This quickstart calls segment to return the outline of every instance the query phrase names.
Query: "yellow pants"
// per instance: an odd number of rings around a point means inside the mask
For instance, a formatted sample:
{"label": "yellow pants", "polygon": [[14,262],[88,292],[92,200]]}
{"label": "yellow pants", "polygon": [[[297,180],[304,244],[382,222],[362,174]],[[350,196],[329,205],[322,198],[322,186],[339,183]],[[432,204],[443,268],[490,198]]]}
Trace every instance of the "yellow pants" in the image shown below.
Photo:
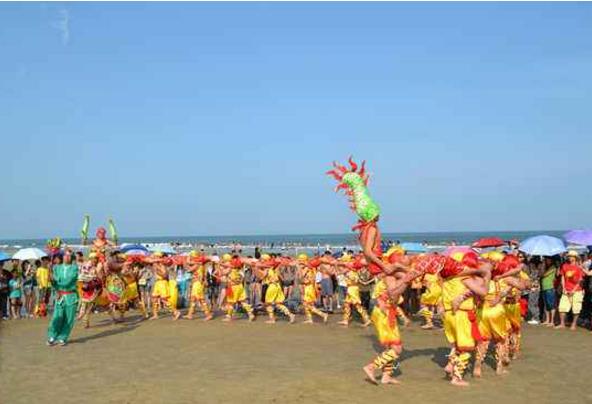
{"label": "yellow pants", "polygon": [[345,304],[349,304],[354,305],[361,304],[361,300],[360,295],[359,286],[348,286],[347,289],[347,293],[344,302]]}
{"label": "yellow pants", "polygon": [[424,293],[420,296],[420,304],[426,306],[436,306],[439,302],[441,295],[441,288],[438,284],[434,284],[429,286]]}
{"label": "yellow pants", "polygon": [[228,304],[234,304],[236,303],[245,301],[247,297],[246,298],[246,293],[243,285],[241,284],[237,284],[235,285],[231,285],[231,287],[227,289],[227,293],[226,298]]}
{"label": "yellow pants", "polygon": [[169,285],[167,280],[161,279],[155,282],[153,286],[152,292],[152,296],[153,298],[164,299],[168,299],[169,295]]}
{"label": "yellow pants", "polygon": [[285,296],[281,287],[278,283],[272,283],[268,285],[265,296],[265,304],[272,304],[283,303],[285,300]]}
{"label": "yellow pants", "polygon": [[127,301],[131,301],[139,298],[139,295],[138,286],[136,282],[132,282],[132,283],[127,284],[125,289],[124,296],[125,300]]}
{"label": "yellow pants", "polygon": [[303,303],[306,304],[315,304],[317,299],[316,286],[312,284],[307,284],[309,285],[305,285],[304,290]]}
{"label": "yellow pants", "polygon": [[191,300],[193,301],[197,301],[205,299],[205,289],[204,284],[200,281],[193,281],[191,289]]}
{"label": "yellow pants", "polygon": [[521,314],[520,305],[521,304],[517,303],[504,304],[505,312],[506,316],[508,321],[507,320],[508,329],[510,329],[514,332],[519,332],[521,328],[522,319]]}
{"label": "yellow pants", "polygon": [[469,313],[466,311],[459,311],[454,312],[450,311],[446,311],[444,315],[444,329],[445,335],[449,343],[455,345],[458,351],[472,351],[475,347],[475,341],[472,334],[472,324],[469,318]]}
{"label": "yellow pants", "polygon": [[[388,347],[401,345],[401,341],[396,316],[390,316],[395,318],[389,318],[389,315],[377,305],[372,309],[371,319],[375,327],[378,339],[381,345]],[[394,307],[393,310],[397,310]]]}
{"label": "yellow pants", "polygon": [[498,341],[505,339],[508,334],[507,321],[505,309],[502,304],[498,304],[492,307],[487,303],[485,303],[482,309],[478,311],[477,315],[478,319],[479,330],[482,338],[487,341],[492,339]]}

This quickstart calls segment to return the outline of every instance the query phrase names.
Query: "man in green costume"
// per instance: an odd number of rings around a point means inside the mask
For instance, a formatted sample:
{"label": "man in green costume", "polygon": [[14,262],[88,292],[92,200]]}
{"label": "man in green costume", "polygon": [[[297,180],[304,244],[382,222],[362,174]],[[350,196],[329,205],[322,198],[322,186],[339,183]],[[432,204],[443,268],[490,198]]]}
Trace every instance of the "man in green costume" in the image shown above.
{"label": "man in green costume", "polygon": [[49,325],[47,344],[50,346],[56,344],[63,346],[67,343],[75,321],[78,305],[77,281],[78,277],[78,267],[73,260],[71,251],[65,251],[63,258],[62,263],[53,267],[51,280],[55,293],[55,300],[53,316]]}

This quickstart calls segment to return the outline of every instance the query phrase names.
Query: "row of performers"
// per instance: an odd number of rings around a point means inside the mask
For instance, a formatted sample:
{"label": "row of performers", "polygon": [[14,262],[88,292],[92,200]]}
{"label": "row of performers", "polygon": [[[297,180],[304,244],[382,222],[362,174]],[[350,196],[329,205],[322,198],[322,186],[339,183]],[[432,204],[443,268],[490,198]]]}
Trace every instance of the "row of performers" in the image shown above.
{"label": "row of performers", "polygon": [[[133,304],[138,307],[146,318],[157,319],[160,310],[165,309],[171,311],[173,320],[177,320],[180,316],[177,306],[178,295],[175,272],[176,266],[181,265],[192,275],[189,310],[185,318],[192,319],[197,308],[204,312],[205,320],[211,320],[214,315],[210,304],[206,299],[208,286],[206,266],[208,262],[216,263],[215,277],[227,279],[227,286],[224,294],[226,314],[223,321],[232,321],[235,308],[240,305],[251,321],[256,318],[252,307],[247,300],[247,295],[244,285],[244,269],[247,265],[259,280],[267,286],[264,298],[269,323],[275,323],[275,309],[286,315],[290,322],[294,322],[295,316],[284,304],[286,299],[281,284],[281,270],[283,266],[293,266],[297,268],[297,275],[301,289],[301,296],[306,318],[305,323],[313,323],[313,315],[317,315],[326,323],[329,316],[315,307],[319,294],[317,279],[317,271],[331,267],[331,272],[343,273],[347,284],[347,293],[344,304],[343,320],[338,323],[348,325],[351,319],[352,309],[358,310],[365,327],[371,324],[369,315],[361,303],[359,284],[360,259],[354,261],[353,257],[345,256],[338,260],[328,255],[311,259],[305,254],[301,254],[296,258],[278,258],[265,254],[259,259],[245,258],[225,254],[221,260],[192,252],[188,257],[167,257],[157,254],[151,257],[126,257],[115,253],[108,259],[102,259],[97,253],[91,253],[88,258],[81,266],[79,276],[79,293],[82,302],[79,319],[84,319],[85,327],[89,326],[93,306],[110,306],[110,313],[115,321],[121,321],[123,314],[129,306]],[[148,317],[148,311],[138,291],[138,279],[144,266],[152,269],[155,281],[151,290],[152,316]],[[120,311],[120,317],[116,318],[116,311]]]}
{"label": "row of performers", "polygon": [[[270,324],[275,322],[275,309],[285,314],[292,323],[296,317],[284,304],[285,298],[280,281],[280,267],[287,265],[296,266],[302,288],[302,301],[306,318],[305,323],[313,323],[313,314],[327,322],[329,316],[315,307],[318,296],[316,273],[324,265],[329,265],[344,274],[348,284],[342,324],[348,325],[353,308],[359,312],[364,326],[373,323],[384,351],[365,367],[364,371],[371,381],[378,383],[375,372],[381,372],[381,384],[398,383],[392,373],[403,348],[396,318],[401,314],[402,295],[411,282],[421,277],[426,288],[421,298],[421,313],[426,320],[426,328],[431,328],[433,315],[441,312],[445,335],[452,347],[446,369],[453,385],[466,385],[464,374],[474,353],[474,376],[481,376],[481,365],[492,344],[496,361],[496,373],[503,374],[510,361],[519,356],[521,335],[520,292],[530,286],[518,257],[511,255],[491,254],[484,259],[471,252],[456,258],[434,255],[411,257],[395,252],[384,256],[394,270],[390,274],[380,273],[371,297],[377,302],[370,317],[361,303],[359,288],[359,270],[368,265],[362,256],[337,260],[329,256],[310,258],[303,253],[296,258],[273,258],[264,254],[260,260],[226,255],[217,263],[219,272],[228,279],[225,301],[227,313],[222,321],[231,321],[236,307],[241,305],[251,322],[256,318],[253,309],[248,302],[243,280],[245,266],[249,266],[260,279],[267,284],[265,302]],[[115,254],[109,259],[102,261],[95,255],[91,254],[80,270],[82,304],[80,316],[88,327],[93,306],[103,299],[109,300],[115,322],[115,310],[122,315],[130,303],[135,303],[147,318],[147,310],[139,296],[137,284],[140,268],[147,263],[152,268],[156,279],[152,289],[152,319],[157,319],[160,309],[171,311],[174,321],[182,314],[176,309],[177,291],[172,269],[181,263],[193,276],[189,311],[185,317],[191,320],[198,306],[204,313],[206,321],[214,317],[207,299],[206,264],[212,257],[192,253],[180,261],[171,257],[128,258]],[[386,287],[394,279],[395,287]]]}

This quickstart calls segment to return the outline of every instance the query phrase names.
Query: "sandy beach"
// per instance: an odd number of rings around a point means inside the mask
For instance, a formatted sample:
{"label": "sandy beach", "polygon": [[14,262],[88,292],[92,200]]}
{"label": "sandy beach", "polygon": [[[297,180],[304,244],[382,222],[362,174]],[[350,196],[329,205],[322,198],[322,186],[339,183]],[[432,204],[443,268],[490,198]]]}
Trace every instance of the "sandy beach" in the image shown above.
{"label": "sandy beach", "polygon": [[[93,318],[94,326],[87,330],[77,325],[70,345],[65,348],[44,346],[47,320],[2,322],[0,345],[0,389],[5,403],[57,402],[66,403],[216,403],[220,402],[285,403],[310,402],[325,403],[409,402],[452,403],[485,403],[516,402],[517,397],[536,403],[572,403],[592,400],[587,371],[591,354],[580,348],[589,344],[589,332],[582,329],[572,332],[525,325],[523,346],[524,356],[510,367],[511,377],[496,377],[490,366],[485,367],[483,380],[467,379],[473,384],[468,390],[450,387],[443,377],[442,367],[448,350],[441,330],[423,331],[415,323],[403,332],[405,351],[401,364],[401,386],[377,387],[365,381],[360,368],[373,354],[374,331],[352,325],[347,331],[335,324],[310,326],[301,324],[290,325],[283,320],[274,327],[257,320],[253,325],[241,319],[233,323],[190,321],[173,322],[166,318],[153,322],[139,322],[135,312],[125,325],[111,325],[104,314]],[[60,370],[47,379],[48,371]]]}

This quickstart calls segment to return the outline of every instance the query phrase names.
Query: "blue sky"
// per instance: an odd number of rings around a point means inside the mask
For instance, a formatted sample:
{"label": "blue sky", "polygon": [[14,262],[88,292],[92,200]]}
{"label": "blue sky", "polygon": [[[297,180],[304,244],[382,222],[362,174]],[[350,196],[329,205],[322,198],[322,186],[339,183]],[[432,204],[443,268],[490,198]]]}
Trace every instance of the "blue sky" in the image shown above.
{"label": "blue sky", "polygon": [[371,192],[381,206],[384,230],[405,232],[420,231],[561,229],[592,226],[592,112],[592,3],[441,4],[427,3],[255,3],[0,4],[0,130],[3,152],[0,161],[3,190],[0,200],[0,238],[76,236],[85,212],[93,216],[93,227],[113,215],[123,236],[324,233],[347,232],[355,220],[343,197],[332,193],[333,181],[324,175],[332,160],[345,160],[349,154],[367,160],[372,175]]}

